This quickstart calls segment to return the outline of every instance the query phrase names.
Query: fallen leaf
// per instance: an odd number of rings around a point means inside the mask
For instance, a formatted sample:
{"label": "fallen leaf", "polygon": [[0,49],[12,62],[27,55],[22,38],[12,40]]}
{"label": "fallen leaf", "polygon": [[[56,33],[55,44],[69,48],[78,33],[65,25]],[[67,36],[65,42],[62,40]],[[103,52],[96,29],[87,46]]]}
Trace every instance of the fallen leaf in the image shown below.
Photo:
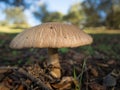
{"label": "fallen leaf", "polygon": [[3,84],[1,82],[0,86],[0,90],[11,90]]}
{"label": "fallen leaf", "polygon": [[24,89],[23,85],[20,85],[17,90],[24,90]]}
{"label": "fallen leaf", "polygon": [[97,77],[99,75],[98,72],[95,68],[91,68],[91,72],[93,75],[93,76]]}
{"label": "fallen leaf", "polygon": [[106,87],[101,85],[97,83],[93,83],[89,84],[90,89],[93,90],[106,90]]}
{"label": "fallen leaf", "polygon": [[62,90],[66,90],[71,89],[72,85],[74,84],[76,87],[78,84],[78,82],[72,77],[63,77],[61,81],[60,82],[56,84],[57,83],[53,84],[52,83],[52,87],[54,87],[56,89]]}
{"label": "fallen leaf", "polygon": [[106,63],[110,65],[117,63],[116,62],[115,60],[114,60],[110,60]]}
{"label": "fallen leaf", "polygon": [[109,65],[107,64],[101,63],[97,63],[98,66],[105,67],[109,67]]}

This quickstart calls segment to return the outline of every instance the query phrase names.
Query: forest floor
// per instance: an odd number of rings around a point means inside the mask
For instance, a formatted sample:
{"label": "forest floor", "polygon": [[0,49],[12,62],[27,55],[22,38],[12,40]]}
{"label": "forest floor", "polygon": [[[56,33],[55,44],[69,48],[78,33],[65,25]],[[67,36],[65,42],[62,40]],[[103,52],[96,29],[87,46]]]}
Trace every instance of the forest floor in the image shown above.
{"label": "forest floor", "polygon": [[[91,34],[92,38],[93,37],[94,41],[92,45],[74,48],[65,48],[59,49],[59,53],[60,63],[62,67],[61,69],[62,73],[62,78],[61,76],[60,80],[56,80],[50,77],[45,72],[42,77],[39,72],[44,69],[43,66],[43,62],[48,59],[47,51],[48,50],[44,48],[42,49],[35,49],[33,48],[29,49],[15,50],[10,48],[9,45],[10,41],[14,38],[16,34],[10,33],[0,33],[0,85],[0,90],[10,90],[14,88],[14,90],[40,90],[41,85],[39,88],[40,84],[44,86],[44,85],[52,90],[120,90],[120,34],[118,33],[110,34],[112,33],[106,34],[108,33]],[[43,90],[48,90],[50,89],[45,88],[45,86]],[[36,73],[38,74],[36,74],[30,73],[32,72]],[[1,88],[5,88],[6,89],[1,89]],[[38,83],[34,82],[38,81]],[[45,84],[41,84],[41,82],[43,83]]]}

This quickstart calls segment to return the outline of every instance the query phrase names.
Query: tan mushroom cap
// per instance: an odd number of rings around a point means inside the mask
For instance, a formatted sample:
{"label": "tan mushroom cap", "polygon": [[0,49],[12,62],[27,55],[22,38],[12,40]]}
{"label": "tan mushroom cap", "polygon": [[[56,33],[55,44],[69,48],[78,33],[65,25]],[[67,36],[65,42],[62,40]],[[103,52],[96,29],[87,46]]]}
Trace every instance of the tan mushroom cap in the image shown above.
{"label": "tan mushroom cap", "polygon": [[32,47],[37,48],[54,48],[71,47],[76,47],[85,45],[90,44],[91,44],[93,40],[92,37],[81,30],[73,25],[63,23],[53,22],[47,22],[49,23],[44,23],[40,25],[30,28],[26,30],[25,30],[19,34],[14,38],[10,44],[10,47],[13,48],[19,49],[24,48],[28,48]]}

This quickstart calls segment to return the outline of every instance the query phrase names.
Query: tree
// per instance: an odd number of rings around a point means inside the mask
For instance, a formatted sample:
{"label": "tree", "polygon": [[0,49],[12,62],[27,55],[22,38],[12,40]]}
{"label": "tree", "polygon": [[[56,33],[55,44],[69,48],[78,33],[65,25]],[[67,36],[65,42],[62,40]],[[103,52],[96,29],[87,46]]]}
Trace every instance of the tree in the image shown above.
{"label": "tree", "polygon": [[84,0],[84,3],[83,1],[82,5],[86,18],[86,22],[85,26],[89,27],[93,26],[94,27],[102,25],[101,24],[101,17],[99,13],[98,6],[97,8],[98,4],[97,1],[99,0]]}
{"label": "tree", "polygon": [[112,14],[108,14],[105,21],[106,27],[109,29],[120,29],[120,10],[119,12],[115,12]]}
{"label": "tree", "polygon": [[[82,4],[83,8],[87,18],[86,20],[87,22],[86,21],[86,26],[99,26],[104,25],[110,29],[116,29],[120,28],[120,20],[119,16],[120,10],[120,0],[84,0],[84,2]],[[103,16],[101,12],[104,12],[104,14]]]}
{"label": "tree", "polygon": [[4,11],[6,15],[7,22],[10,23],[19,25],[20,24],[27,24],[26,21],[25,16],[23,12],[22,8],[18,7],[9,7],[11,8],[6,8]]}
{"label": "tree", "polygon": [[[102,9],[106,12],[105,24],[107,28],[112,29],[120,29],[120,0],[105,0],[105,2],[104,0],[100,6],[100,9]],[[107,6],[110,8],[108,8],[103,9],[102,7],[103,4],[105,6],[106,4],[106,8]]]}
{"label": "tree", "polygon": [[81,22],[85,19],[83,11],[80,3],[79,3],[72,5],[69,10],[68,14],[63,17],[64,20],[68,22],[72,23],[78,26],[80,26]]}
{"label": "tree", "polygon": [[42,19],[41,21],[43,22],[47,22],[56,21],[54,22],[60,21],[58,22],[62,21],[62,17],[63,17],[62,13],[58,12],[51,12],[47,14],[45,14],[45,15]]}
{"label": "tree", "polygon": [[[4,2],[6,5],[11,6],[17,7],[21,7],[21,6],[25,8],[29,8],[31,5],[32,4],[36,1],[32,0],[0,0],[0,2]],[[38,1],[40,0],[35,0]]]}
{"label": "tree", "polygon": [[47,5],[43,4],[45,5],[41,5],[38,10],[34,12],[35,17],[41,21],[42,22],[46,22],[57,21],[55,22],[59,21],[59,22],[63,20],[62,17],[63,19],[63,14],[59,12],[49,12],[47,9]]}

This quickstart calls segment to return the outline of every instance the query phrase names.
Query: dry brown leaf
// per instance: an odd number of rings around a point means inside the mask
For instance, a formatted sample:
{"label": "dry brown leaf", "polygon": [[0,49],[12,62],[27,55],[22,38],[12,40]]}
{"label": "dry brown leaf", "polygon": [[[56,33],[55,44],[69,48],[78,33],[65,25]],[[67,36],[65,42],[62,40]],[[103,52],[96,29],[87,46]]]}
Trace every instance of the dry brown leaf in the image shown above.
{"label": "dry brown leaf", "polygon": [[6,87],[2,82],[0,85],[0,90],[11,90],[7,87]]}
{"label": "dry brown leaf", "polygon": [[115,60],[114,60],[110,60],[106,63],[110,65],[117,63],[116,62]]}
{"label": "dry brown leaf", "polygon": [[93,90],[106,90],[106,87],[101,85],[97,83],[91,83],[93,84],[89,84],[90,89]]}
{"label": "dry brown leaf", "polygon": [[100,74],[98,72],[95,68],[91,68],[91,73],[94,74],[92,75],[96,77]]}
{"label": "dry brown leaf", "polygon": [[4,81],[4,82],[8,83],[12,83],[13,81],[13,80],[7,77]]}
{"label": "dry brown leaf", "polygon": [[56,83],[51,85],[53,86],[53,87],[60,90],[64,90],[71,89],[73,82],[75,85],[78,84],[76,80],[72,77],[63,77],[61,81],[60,82],[56,84]]}
{"label": "dry brown leaf", "polygon": [[32,83],[31,82],[28,78],[25,82],[28,84]]}
{"label": "dry brown leaf", "polygon": [[13,81],[13,80],[7,77],[3,80],[4,85],[9,88],[12,88],[11,84]]}
{"label": "dry brown leaf", "polygon": [[22,85],[20,85],[17,90],[24,90],[24,86]]}
{"label": "dry brown leaf", "polygon": [[50,88],[50,90],[52,90],[52,88],[49,82],[46,82],[46,86]]}
{"label": "dry brown leaf", "polygon": [[0,74],[2,74],[8,71],[9,70],[0,69]]}
{"label": "dry brown leaf", "polygon": [[109,65],[107,64],[101,63],[97,63],[98,66],[105,67],[109,67]]}

